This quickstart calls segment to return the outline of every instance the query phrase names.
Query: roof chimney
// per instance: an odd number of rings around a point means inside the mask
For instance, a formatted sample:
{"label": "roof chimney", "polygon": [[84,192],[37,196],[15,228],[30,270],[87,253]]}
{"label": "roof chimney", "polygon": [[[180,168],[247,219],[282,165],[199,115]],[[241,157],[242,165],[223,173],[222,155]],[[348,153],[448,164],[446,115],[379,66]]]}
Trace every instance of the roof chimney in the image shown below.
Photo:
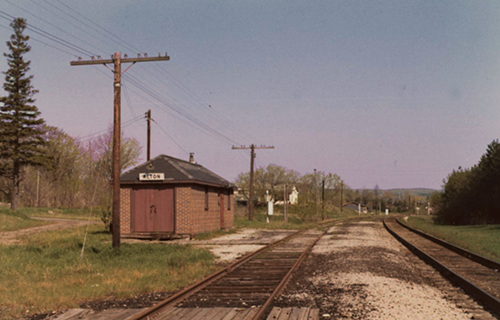
{"label": "roof chimney", "polygon": [[190,153],[189,160],[190,163],[194,163],[194,153]]}

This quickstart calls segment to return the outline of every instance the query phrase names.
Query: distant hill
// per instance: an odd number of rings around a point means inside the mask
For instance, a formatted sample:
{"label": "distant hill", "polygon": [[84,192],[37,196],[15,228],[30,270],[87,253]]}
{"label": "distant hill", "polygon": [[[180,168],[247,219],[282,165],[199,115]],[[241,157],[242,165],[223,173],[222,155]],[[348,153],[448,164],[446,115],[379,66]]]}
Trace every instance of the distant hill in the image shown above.
{"label": "distant hill", "polygon": [[[431,195],[435,192],[440,190],[426,188],[396,188],[394,189],[381,189],[378,191],[382,194],[387,191],[390,192],[396,196],[401,196],[407,193],[408,192],[412,195],[423,197],[427,197]],[[372,191],[375,189],[368,189]],[[359,189],[360,191],[364,189]]]}
{"label": "distant hill", "polygon": [[407,189],[388,189],[383,191],[388,191],[398,196],[403,195],[407,192],[410,192],[410,194],[419,196],[423,197],[427,197],[431,195],[438,190],[426,188],[411,188]]}

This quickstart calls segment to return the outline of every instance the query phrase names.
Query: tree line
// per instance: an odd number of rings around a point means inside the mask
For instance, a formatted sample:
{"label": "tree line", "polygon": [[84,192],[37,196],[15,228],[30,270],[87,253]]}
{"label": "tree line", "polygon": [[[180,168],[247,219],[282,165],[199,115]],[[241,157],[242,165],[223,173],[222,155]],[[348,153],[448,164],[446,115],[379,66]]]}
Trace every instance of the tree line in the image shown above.
{"label": "tree line", "polygon": [[[356,202],[366,205],[369,212],[385,212],[386,208],[393,212],[415,212],[417,208],[421,207],[423,211],[427,204],[427,198],[423,197],[417,196],[409,191],[406,191],[398,195],[388,191],[381,190],[377,184],[373,189],[365,189],[355,190],[346,185],[342,179],[338,174],[331,173],[327,173],[320,171],[308,173],[302,175],[296,171],[276,164],[271,164],[266,167],[260,167],[255,170],[254,175],[254,189],[255,201],[261,203],[265,202],[267,190],[274,201],[283,201],[285,196],[285,184],[290,194],[292,187],[296,187],[299,194],[299,205],[306,205],[312,203],[320,203],[323,199],[323,187],[325,203],[336,211],[340,209],[341,205],[350,202]],[[240,173],[235,183],[242,191],[249,191],[250,173]],[[248,200],[248,193],[243,192],[243,196]]]}
{"label": "tree line", "polygon": [[497,139],[488,145],[485,155],[484,153],[478,163],[470,168],[466,169],[460,167],[452,172],[444,181],[443,193],[434,197],[433,201],[438,210],[437,213],[437,221],[444,224],[453,224],[457,225],[474,224],[496,224],[500,223],[500,203],[497,198],[500,193],[500,144]]}
{"label": "tree line", "polygon": [[[78,208],[93,206],[108,207],[111,203],[111,187],[109,182],[112,175],[112,132],[110,127],[105,134],[85,142],[70,136],[61,129],[47,125],[35,103],[34,95],[38,92],[31,83],[34,75],[28,75],[31,62],[24,57],[32,49],[28,44],[29,36],[24,34],[27,24],[24,18],[16,18],[10,25],[14,32],[7,43],[8,52],[3,55],[7,58],[8,68],[4,73],[5,79],[3,87],[7,95],[0,97],[0,194],[2,202],[10,202],[12,210],[17,210],[20,205],[31,206]],[[135,139],[126,139],[122,137],[121,154],[122,158],[121,165],[122,170],[137,163],[141,147]]]}
{"label": "tree line", "polygon": [[[112,176],[112,128],[108,129],[106,133],[96,138],[85,142],[70,136],[61,129],[55,127],[45,126],[41,129],[45,134],[46,143],[44,149],[48,160],[45,166],[28,165],[23,167],[20,176],[20,202],[21,206],[40,207],[84,208],[92,205],[106,208],[111,205],[112,191],[110,183]],[[122,137],[121,152],[121,171],[138,163],[141,147],[137,140]],[[0,191],[2,192],[4,201],[11,202],[12,196],[12,181],[3,175],[0,179]]]}

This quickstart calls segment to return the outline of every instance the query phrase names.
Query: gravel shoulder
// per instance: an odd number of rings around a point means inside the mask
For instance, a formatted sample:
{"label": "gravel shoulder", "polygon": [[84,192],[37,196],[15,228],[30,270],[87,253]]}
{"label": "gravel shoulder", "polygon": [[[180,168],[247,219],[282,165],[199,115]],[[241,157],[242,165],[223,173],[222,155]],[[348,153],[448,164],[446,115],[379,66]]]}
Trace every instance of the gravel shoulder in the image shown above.
{"label": "gravel shoulder", "polygon": [[257,250],[273,242],[281,239],[295,232],[296,231],[280,230],[270,230],[248,229],[243,229],[235,233],[209,240],[199,241],[190,241],[189,243],[197,247],[205,248],[211,251],[217,258],[217,263],[230,263],[243,256],[249,253]]}
{"label": "gravel shoulder", "polygon": [[387,233],[380,222],[359,222],[331,228],[315,247],[309,257],[300,268],[284,292],[277,300],[277,307],[299,307],[306,306],[320,309],[320,315],[337,319],[471,319],[471,315],[455,305],[453,301],[448,299],[429,275],[435,273],[430,267],[416,258],[404,247]]}

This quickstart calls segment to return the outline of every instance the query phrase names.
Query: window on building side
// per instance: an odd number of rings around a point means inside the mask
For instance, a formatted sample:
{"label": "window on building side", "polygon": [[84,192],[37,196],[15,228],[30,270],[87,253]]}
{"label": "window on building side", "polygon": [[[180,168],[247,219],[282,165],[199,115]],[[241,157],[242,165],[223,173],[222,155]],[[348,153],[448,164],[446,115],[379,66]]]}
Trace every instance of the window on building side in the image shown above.
{"label": "window on building side", "polygon": [[227,209],[228,211],[231,210],[231,192],[232,191],[228,190],[227,205]]}
{"label": "window on building side", "polygon": [[207,187],[205,187],[205,210],[209,210],[209,188]]}

